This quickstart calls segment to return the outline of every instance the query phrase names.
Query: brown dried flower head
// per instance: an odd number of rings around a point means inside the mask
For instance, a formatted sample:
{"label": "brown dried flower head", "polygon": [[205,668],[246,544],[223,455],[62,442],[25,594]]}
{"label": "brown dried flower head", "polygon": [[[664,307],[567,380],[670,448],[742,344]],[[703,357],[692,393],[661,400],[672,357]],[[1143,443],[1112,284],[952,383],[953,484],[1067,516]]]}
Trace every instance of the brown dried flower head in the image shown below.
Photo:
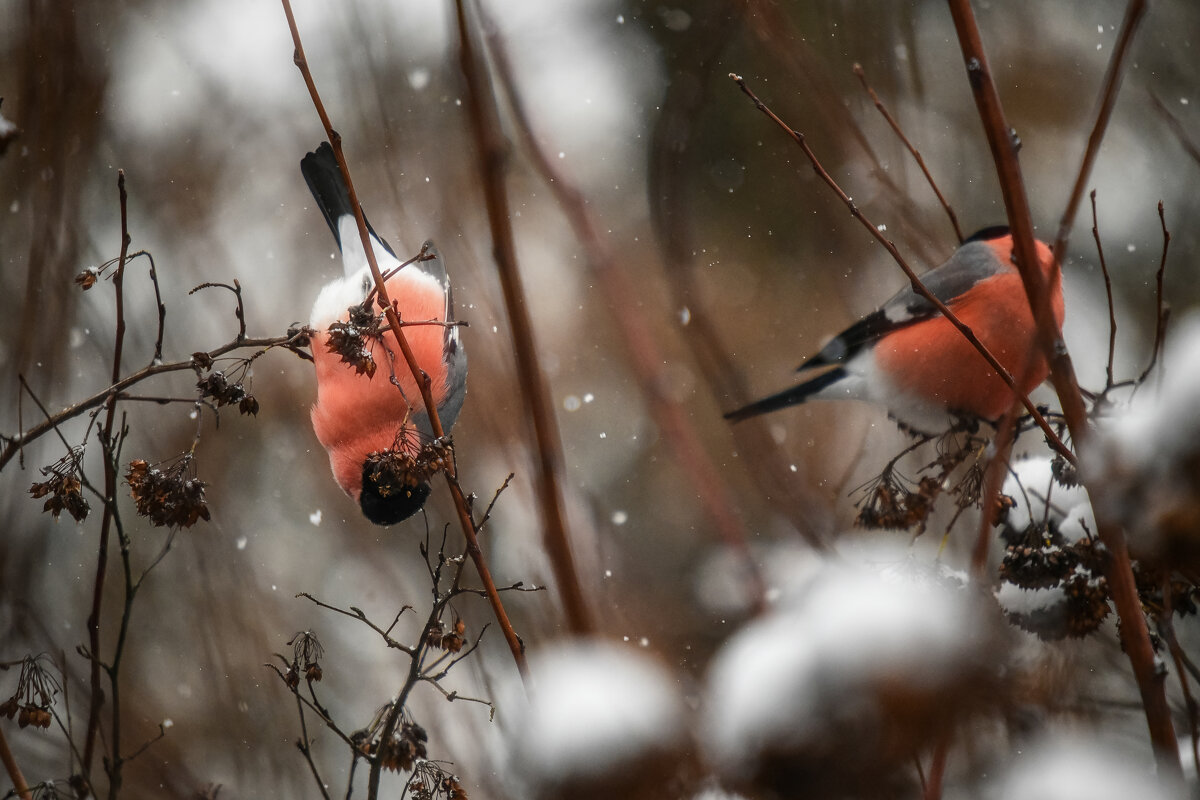
{"label": "brown dried flower head", "polygon": [[126,476],[138,514],[149,518],[153,525],[181,528],[191,527],[200,519],[207,521],[211,519],[204,492],[207,484],[189,473],[193,456],[186,454],[165,470],[161,470],[140,459],[131,461]]}
{"label": "brown dried flower head", "polygon": [[372,313],[369,300],[348,309],[348,320],[335,322],[329,326],[326,347],[329,353],[338,355],[342,361],[354,367],[357,374],[365,374],[369,378],[374,376],[377,366],[371,351],[371,342],[381,337],[383,315]]}
{"label": "brown dried flower head", "polygon": [[1046,528],[1034,524],[1019,535],[1012,531],[1008,533],[1009,543],[999,571],[1001,579],[1025,590],[1056,590],[1059,594],[1058,600],[1025,612],[1007,614],[1009,621],[1047,641],[1082,637],[1095,631],[1110,614],[1109,589],[1103,574],[1105,553],[1093,540],[1084,539],[1068,543],[1052,521]]}
{"label": "brown dried flower head", "polygon": [[213,401],[218,407],[226,405],[240,404],[248,396],[241,381],[231,383],[223,372],[218,370],[211,372],[197,381],[197,387],[200,391],[201,397]]}
{"label": "brown dried flower head", "polygon": [[31,726],[44,729],[49,727],[53,719],[50,709],[60,688],[58,682],[43,663],[46,659],[44,655],[34,656],[26,656],[21,663],[21,670],[16,691],[12,696],[0,704],[0,715],[11,719],[15,717],[21,729]]}
{"label": "brown dried flower head", "polygon": [[42,474],[47,480],[34,483],[28,491],[36,500],[49,495],[43,507],[43,511],[50,512],[57,521],[62,511],[66,510],[77,522],[84,521],[90,510],[90,506],[82,494],[81,467],[83,448],[78,446],[53,464],[40,470]]}
{"label": "brown dried flower head", "polygon": [[907,529],[918,527],[922,530],[934,506],[934,502],[940,492],[941,484],[937,479],[930,476],[923,477],[914,488],[908,489],[894,472],[889,470],[881,476],[862,502],[855,523],[861,527],[880,529]]}
{"label": "brown dried flower head", "polygon": [[94,286],[98,280],[99,276],[98,268],[94,267],[89,267],[77,274],[74,280],[77,285],[84,291],[88,290]]}
{"label": "brown dried flower head", "polygon": [[323,676],[323,672],[319,664],[319,660],[323,655],[323,648],[313,631],[303,631],[296,634],[289,643],[293,648],[293,662],[288,674],[290,686],[292,673],[298,672],[299,665],[303,664],[304,676],[308,682],[319,682]]}
{"label": "brown dried flower head", "polygon": [[429,482],[432,477],[446,468],[452,457],[451,445],[445,440],[435,440],[422,443],[413,450],[405,443],[417,434],[412,428],[404,426],[393,448],[386,451],[377,451],[369,455],[364,465],[364,479],[372,481],[379,494],[384,497],[411,487]]}

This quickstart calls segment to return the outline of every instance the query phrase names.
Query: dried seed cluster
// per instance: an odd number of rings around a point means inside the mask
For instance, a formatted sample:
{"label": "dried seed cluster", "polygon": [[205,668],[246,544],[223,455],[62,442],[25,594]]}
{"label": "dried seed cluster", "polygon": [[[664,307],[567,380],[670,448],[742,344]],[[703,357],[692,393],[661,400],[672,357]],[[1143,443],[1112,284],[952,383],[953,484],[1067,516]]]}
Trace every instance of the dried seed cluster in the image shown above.
{"label": "dried seed cluster", "polygon": [[[386,741],[380,742],[380,730],[373,731],[358,747],[364,755],[381,758],[383,768],[398,772],[413,770],[415,764],[426,759],[428,735],[424,728],[415,722],[404,720]],[[384,715],[378,717],[381,721]]]}
{"label": "dried seed cluster", "polygon": [[448,772],[435,762],[423,761],[418,763],[407,786],[407,790],[415,800],[467,800],[468,796],[457,777]]}
{"label": "dried seed cluster", "polygon": [[55,463],[40,470],[42,474],[47,480],[34,483],[28,491],[36,500],[49,495],[43,507],[43,511],[52,513],[55,519],[65,510],[78,522],[86,518],[90,510],[90,506],[82,494],[81,467],[83,447],[75,447]]}
{"label": "dried seed cluster", "polygon": [[364,374],[371,378],[377,369],[377,365],[372,355],[371,341],[379,339],[382,333],[383,315],[372,313],[369,301],[348,308],[348,320],[335,322],[329,326],[326,347],[329,352],[339,356],[342,361],[354,367],[357,374]]}
{"label": "dried seed cluster", "polygon": [[875,485],[860,504],[855,523],[864,528],[905,530],[918,526],[923,528],[941,488],[940,484],[934,477],[922,477],[913,489],[909,489],[893,470],[889,470],[879,477]]}
{"label": "dried seed cluster", "polygon": [[371,453],[366,460],[364,467],[364,478],[373,482],[381,496],[386,497],[395,492],[427,482],[437,473],[444,470],[452,457],[451,445],[445,440],[435,440],[422,443],[412,450],[405,441],[416,435],[412,428],[404,427],[395,446],[390,450]]}
{"label": "dried seed cluster", "polygon": [[[241,381],[230,381],[223,371],[215,370],[200,378],[197,383],[201,398],[209,400],[219,407],[237,404],[240,413],[248,415],[257,415],[259,408],[259,403],[253,395],[247,392]],[[198,355],[203,355],[211,363],[206,354],[193,354],[193,360]]]}
{"label": "dried seed cluster", "polygon": [[938,441],[936,459],[918,469],[919,478],[914,482],[901,476],[895,467],[900,458],[914,448],[910,448],[887,464],[879,476],[864,486],[865,496],[856,504],[859,510],[854,524],[864,528],[892,530],[915,530],[915,535],[922,534],[940,494],[947,493],[954,497],[959,510],[979,504],[982,484],[982,470],[977,460],[952,482],[951,477],[964,464],[980,453],[982,440],[969,435],[961,439],[963,431],[952,430]]}
{"label": "dried seed cluster", "polygon": [[319,682],[323,676],[323,671],[318,661],[324,654],[323,648],[313,631],[304,631],[296,634],[289,643],[293,648],[293,658],[285,674],[285,680],[290,690],[298,687],[302,671],[305,680],[310,683]]}
{"label": "dried seed cluster", "polygon": [[164,471],[154,467],[144,460],[134,460],[130,462],[126,476],[138,514],[149,518],[153,525],[183,528],[192,526],[200,519],[208,521],[210,517],[204,491],[207,484],[189,473],[193,457],[185,455]]}
{"label": "dried seed cluster", "polygon": [[59,683],[43,665],[44,656],[26,656],[22,661],[17,691],[0,706],[0,715],[11,719],[16,717],[20,728],[31,726],[48,729],[53,718],[50,708],[59,690]]}
{"label": "dried seed cluster", "polygon": [[441,649],[451,653],[457,653],[461,651],[465,643],[465,634],[466,626],[464,621],[456,615],[451,631],[446,631],[444,624],[440,619],[430,628],[426,636],[426,644],[432,647]]}

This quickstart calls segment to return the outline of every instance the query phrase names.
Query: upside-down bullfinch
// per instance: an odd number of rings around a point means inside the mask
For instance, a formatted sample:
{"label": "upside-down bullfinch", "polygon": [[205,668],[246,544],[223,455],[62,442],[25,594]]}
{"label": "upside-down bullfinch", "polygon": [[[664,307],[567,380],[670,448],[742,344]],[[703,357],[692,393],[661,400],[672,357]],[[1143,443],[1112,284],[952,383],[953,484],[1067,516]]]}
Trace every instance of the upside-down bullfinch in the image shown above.
{"label": "upside-down bullfinch", "polygon": [[[958,418],[996,421],[1017,401],[1011,390],[964,335],[947,320],[932,303],[909,287],[899,292],[884,305],[831,340],[822,350],[799,366],[798,372],[829,366],[830,370],[808,381],[724,415],[735,421],[814,399],[857,399],[887,406],[892,417],[916,433],[944,433]],[[1007,227],[992,227],[979,231],[960,246],[945,263],[921,276],[922,283],[964,323],[1010,373],[1022,393],[1027,395],[1047,377],[1049,368],[1037,340],[1036,326],[1020,275],[1013,261],[1013,241]],[[1039,264],[1051,301],[1056,326],[1061,330],[1064,312],[1061,271],[1048,246],[1037,241]]]}
{"label": "upside-down bullfinch", "polygon": [[[364,515],[375,524],[391,525],[409,517],[422,507],[431,490],[425,480],[379,485],[370,468],[371,456],[399,450],[415,455],[421,441],[429,441],[434,434],[419,389],[391,331],[363,339],[377,368],[365,373],[330,350],[330,324],[349,321],[351,308],[366,301],[374,285],[351,205],[351,199],[329,143],[324,143],[301,160],[301,171],[341,250],[345,275],[324,286],[314,303],[309,324],[317,332],[312,349],[316,372],[317,399],[310,414],[316,436],[328,452],[332,471],[339,486],[358,503]],[[458,327],[453,324],[453,306],[449,278],[435,247],[427,241],[423,257],[403,266],[389,245],[368,225],[372,246],[389,295],[403,323],[428,322],[432,324],[405,325],[404,334],[419,366],[427,373],[443,432],[450,432],[464,401],[467,362]]]}

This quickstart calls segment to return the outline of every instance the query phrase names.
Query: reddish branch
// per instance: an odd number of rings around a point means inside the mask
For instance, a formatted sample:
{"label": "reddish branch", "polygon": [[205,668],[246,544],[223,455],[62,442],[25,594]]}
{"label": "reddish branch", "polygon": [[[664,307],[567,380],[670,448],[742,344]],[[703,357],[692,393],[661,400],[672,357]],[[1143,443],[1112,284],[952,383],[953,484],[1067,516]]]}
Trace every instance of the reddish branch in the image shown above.
{"label": "reddish branch", "polygon": [[[1031,216],[1012,133],[1007,121],[988,65],[978,27],[968,0],[948,0],[967,70],[968,77],[994,159],[1014,240],[1017,262],[1037,322],[1040,344],[1051,366],[1051,379],[1059,398],[1067,425],[1077,450],[1084,452],[1089,443],[1088,419],[1069,356],[1051,312],[1050,297],[1037,263]],[[1098,535],[1109,551],[1106,575],[1120,622],[1119,633],[1137,681],[1161,774],[1175,778],[1182,774],[1177,745],[1164,690],[1164,675],[1159,671],[1137,592],[1123,529],[1098,513],[1097,521]],[[1102,487],[1086,486],[1091,494]]]}
{"label": "reddish branch", "polygon": [[587,254],[587,264],[607,298],[607,308],[613,316],[650,411],[665,440],[674,451],[677,466],[689,477],[701,506],[726,544],[741,557],[754,600],[752,605],[761,609],[765,604],[765,586],[748,544],[748,537],[727,486],[705,448],[696,430],[688,421],[682,404],[667,393],[668,379],[663,367],[667,360],[663,355],[656,335],[634,301],[638,291],[629,270],[616,258],[589,210],[586,197],[555,165],[538,142],[514,81],[506,47],[489,21],[488,42],[499,79],[511,106],[522,140],[534,166],[554,196]]}
{"label": "reddish branch", "polygon": [[506,146],[500,131],[499,117],[486,68],[476,49],[462,0],[456,0],[461,66],[466,80],[468,113],[478,152],[486,205],[493,241],[494,253],[513,337],[518,378],[534,428],[538,458],[538,495],[540,499],[544,541],[570,630],[577,634],[591,633],[595,627],[579,581],[562,507],[561,480],[562,444],[548,388],[538,360],[532,324],[518,266],[506,188]]}
{"label": "reddish branch", "polygon": [[1,725],[0,727],[0,759],[3,763],[13,785],[13,792],[23,800],[32,800],[33,795],[9,747]]}

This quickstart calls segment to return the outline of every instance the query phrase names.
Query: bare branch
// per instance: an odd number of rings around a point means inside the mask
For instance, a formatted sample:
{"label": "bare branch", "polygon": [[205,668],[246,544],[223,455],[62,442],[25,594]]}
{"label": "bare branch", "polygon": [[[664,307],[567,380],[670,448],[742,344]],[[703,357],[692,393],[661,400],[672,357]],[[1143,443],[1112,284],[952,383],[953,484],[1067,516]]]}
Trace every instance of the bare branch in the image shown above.
{"label": "bare branch", "polygon": [[918,149],[912,144],[895,119],[890,113],[868,83],[865,72],[860,64],[854,63],[853,68],[854,74],[858,77],[864,88],[868,93],[877,109],[883,116],[889,125],[910,152],[947,215],[953,227],[957,241],[962,244],[964,238],[956,214],[939,189]]}

